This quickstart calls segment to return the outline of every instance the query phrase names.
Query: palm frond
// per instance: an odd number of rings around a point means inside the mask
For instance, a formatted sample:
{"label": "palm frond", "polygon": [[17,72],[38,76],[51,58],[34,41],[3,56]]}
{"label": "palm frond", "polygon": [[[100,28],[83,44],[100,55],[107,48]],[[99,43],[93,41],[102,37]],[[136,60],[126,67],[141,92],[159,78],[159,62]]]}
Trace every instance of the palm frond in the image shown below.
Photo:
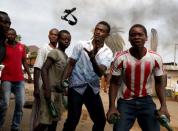
{"label": "palm frond", "polygon": [[125,44],[125,43],[122,37],[119,33],[119,32],[123,32],[121,29],[123,28],[119,28],[115,26],[114,25],[111,29],[110,34],[105,40],[106,45],[111,49],[114,54],[115,54],[115,52],[123,50],[123,48]]}

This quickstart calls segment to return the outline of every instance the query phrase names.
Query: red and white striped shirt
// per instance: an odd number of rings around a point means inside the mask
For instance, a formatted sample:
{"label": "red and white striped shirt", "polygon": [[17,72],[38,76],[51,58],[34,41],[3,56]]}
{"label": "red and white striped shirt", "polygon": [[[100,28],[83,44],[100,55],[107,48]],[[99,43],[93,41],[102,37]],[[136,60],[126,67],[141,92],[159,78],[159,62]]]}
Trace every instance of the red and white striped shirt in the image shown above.
{"label": "red and white striped shirt", "polygon": [[121,75],[122,77],[122,83],[120,86],[118,93],[118,97],[120,97],[124,99],[131,99],[135,97],[142,97],[153,94],[152,93],[152,87],[151,77],[154,76],[160,76],[164,74],[162,64],[162,60],[160,56],[154,52],[152,51],[148,51],[147,49],[147,53],[139,60],[134,57],[130,54],[129,50],[121,52],[117,52],[115,56],[113,65],[111,71],[112,75],[116,75],[117,76]]}

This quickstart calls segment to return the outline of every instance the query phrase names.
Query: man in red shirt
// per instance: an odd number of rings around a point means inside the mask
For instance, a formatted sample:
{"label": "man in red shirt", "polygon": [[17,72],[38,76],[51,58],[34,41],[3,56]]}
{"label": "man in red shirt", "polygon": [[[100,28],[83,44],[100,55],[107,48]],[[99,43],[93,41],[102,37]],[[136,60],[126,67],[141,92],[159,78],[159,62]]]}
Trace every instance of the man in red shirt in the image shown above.
{"label": "man in red shirt", "polygon": [[6,112],[8,107],[9,101],[10,96],[11,92],[14,93],[15,97],[15,109],[11,127],[11,131],[19,131],[20,129],[20,123],[22,119],[22,113],[23,115],[22,109],[24,104],[25,98],[24,78],[23,74],[22,65],[23,65],[28,75],[28,79],[31,80],[31,77],[28,66],[26,62],[26,55],[25,46],[15,40],[16,36],[16,31],[13,29],[11,27],[7,33],[6,53],[6,54],[4,59],[2,63],[5,65],[4,69],[2,70],[1,79],[2,83],[1,90],[2,94],[2,98],[0,101],[0,129],[3,125],[4,121]]}

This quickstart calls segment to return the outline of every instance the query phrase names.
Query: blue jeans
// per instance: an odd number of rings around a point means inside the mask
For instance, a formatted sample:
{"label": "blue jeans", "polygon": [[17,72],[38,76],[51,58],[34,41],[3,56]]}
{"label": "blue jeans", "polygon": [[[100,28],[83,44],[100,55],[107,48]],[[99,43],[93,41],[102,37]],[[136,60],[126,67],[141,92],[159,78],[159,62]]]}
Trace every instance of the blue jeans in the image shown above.
{"label": "blue jeans", "polygon": [[0,101],[0,127],[2,127],[4,123],[5,118],[5,114],[6,114],[9,103],[11,92],[14,93],[15,97],[15,108],[12,122],[11,129],[20,129],[20,124],[22,117],[23,113],[22,111],[25,100],[25,94],[24,81],[13,82],[9,81],[2,81],[1,89],[0,92],[1,90]]}
{"label": "blue jeans", "polygon": [[113,130],[114,131],[129,131],[132,127],[136,119],[137,119],[138,123],[142,130],[143,131],[160,131],[160,126],[158,121],[155,116],[156,106],[154,102],[153,101],[151,96],[145,96],[147,97],[139,98],[135,98],[131,100],[127,100],[119,99],[117,105],[118,103],[118,111],[121,113],[119,121],[114,125]]}

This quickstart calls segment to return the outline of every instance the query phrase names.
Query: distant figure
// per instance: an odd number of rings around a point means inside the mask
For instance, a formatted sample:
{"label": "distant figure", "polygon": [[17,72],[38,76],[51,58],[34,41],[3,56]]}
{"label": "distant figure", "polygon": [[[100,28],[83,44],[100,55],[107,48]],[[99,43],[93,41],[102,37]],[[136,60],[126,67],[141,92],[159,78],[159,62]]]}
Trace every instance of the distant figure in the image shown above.
{"label": "distant figure", "polygon": [[2,93],[2,98],[0,101],[0,127],[2,127],[5,119],[5,115],[8,107],[9,105],[9,101],[11,92],[14,93],[15,97],[15,106],[14,115],[12,120],[11,131],[20,131],[20,123],[22,119],[23,111],[22,111],[25,100],[25,93],[24,78],[24,74],[22,68],[22,64],[24,68],[28,75],[28,80],[30,81],[32,80],[27,63],[26,62],[26,50],[24,45],[20,43],[15,41],[16,36],[16,31],[12,28],[11,27],[7,33],[7,42],[5,46],[6,46],[6,54],[2,62],[5,66],[3,70],[2,71],[1,79],[2,83],[1,91]]}
{"label": "distant figure", "polygon": [[[107,119],[109,120],[112,114],[117,114],[119,117],[118,121],[114,124],[113,131],[129,131],[132,127],[137,118],[138,123],[143,131],[160,131],[160,126],[155,114],[156,110],[156,106],[151,97],[152,93],[151,81],[151,77],[154,76],[155,80],[155,87],[157,95],[161,105],[158,111],[159,115],[165,114],[170,120],[170,116],[168,112],[165,97],[165,86],[163,82],[164,78],[163,68],[161,56],[156,53],[152,51],[147,50],[144,46],[147,39],[147,32],[144,26],[139,24],[135,24],[130,28],[129,33],[129,41],[132,47],[125,51],[120,52],[116,54],[111,68],[111,72],[112,76],[110,81],[109,96],[109,109],[107,115]],[[117,97],[117,109],[115,103]]]}
{"label": "distant figure", "polygon": [[2,11],[0,11],[0,64],[1,64],[3,59],[5,56],[5,42],[8,29],[9,30],[11,23],[10,19],[7,13]]}
{"label": "distant figure", "polygon": [[[48,53],[47,59],[42,68],[42,76],[43,84],[42,88],[43,94],[40,96],[44,98],[42,99],[41,100],[41,109],[42,107],[44,112],[41,112],[46,115],[46,120],[43,122],[45,123],[48,130],[49,131],[56,131],[57,124],[60,119],[63,112],[64,108],[62,101],[62,95],[63,91],[59,92],[56,89],[57,86],[61,86],[61,82],[63,75],[65,67],[67,64],[67,56],[65,52],[65,49],[70,45],[71,37],[70,33],[66,30],[62,30],[59,32],[58,39],[58,48],[54,49]],[[58,116],[59,117],[53,118],[52,118],[47,107],[47,102],[50,102],[48,101],[52,101],[57,110]],[[41,131],[44,129],[40,130]]]}
{"label": "distant figure", "polygon": [[105,45],[104,41],[105,39],[109,34],[110,30],[110,26],[107,22],[103,21],[100,21],[95,27],[94,33],[93,35],[93,39],[89,41],[81,41],[80,43],[76,44],[73,50],[73,52],[70,58],[65,71],[64,76],[64,80],[69,80],[70,84],[68,90],[68,113],[66,121],[64,125],[63,131],[75,131],[77,125],[79,121],[82,109],[82,106],[84,103],[90,115],[90,117],[94,124],[92,130],[95,131],[104,131],[105,124],[106,120],[103,105],[101,98],[99,94],[100,89],[100,85],[99,81],[101,76],[105,73],[106,69],[110,66],[113,56],[113,54],[109,47]]}
{"label": "distant figure", "polygon": [[177,82],[174,86],[173,91],[174,91],[174,95],[175,97],[174,96],[175,101],[177,101],[178,95],[178,79]]}
{"label": "distant figure", "polygon": [[40,129],[42,131],[43,128],[46,127],[45,123],[43,123],[43,117],[45,120],[45,114],[42,114],[40,113],[41,109],[40,105],[41,101],[41,96],[42,92],[40,91],[41,89],[42,84],[41,73],[41,69],[47,58],[48,54],[51,50],[56,48],[58,39],[58,29],[54,28],[50,30],[48,36],[49,40],[49,44],[44,46],[38,50],[38,52],[36,60],[34,66],[34,99],[35,97],[34,103],[32,109],[32,117],[30,121],[33,122],[30,125],[30,131],[36,130],[37,131],[36,129]]}

